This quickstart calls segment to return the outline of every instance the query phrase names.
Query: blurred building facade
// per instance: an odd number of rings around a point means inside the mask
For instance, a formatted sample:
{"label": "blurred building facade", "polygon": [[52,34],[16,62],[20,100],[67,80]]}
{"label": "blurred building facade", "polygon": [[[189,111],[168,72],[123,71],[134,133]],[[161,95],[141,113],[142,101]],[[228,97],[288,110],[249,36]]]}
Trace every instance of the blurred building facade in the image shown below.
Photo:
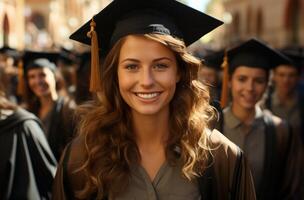
{"label": "blurred building facade", "polygon": [[[81,48],[81,45],[68,39],[69,35],[74,31],[82,24],[87,21],[104,7],[112,1],[110,0],[0,0],[0,46],[7,45],[20,49],[26,48],[39,50],[53,48],[56,46],[63,46],[67,48]],[[291,45],[304,45],[304,0],[211,0],[205,12],[219,19],[223,20],[225,24],[203,38],[203,41],[208,43],[207,48],[219,49],[223,47],[230,46],[254,36],[258,37],[276,47],[281,47]],[[186,4],[188,0],[178,0]]]}
{"label": "blurred building facade", "polygon": [[20,49],[24,48],[24,43],[20,41],[24,41],[24,36],[25,32],[24,25],[25,24],[23,12],[24,6],[24,0],[0,0],[0,46],[6,45],[10,45]]}
{"label": "blurred building facade", "polygon": [[81,25],[108,4],[112,0],[0,0],[0,46],[7,45],[20,49],[25,49],[23,48],[38,50],[45,49],[43,50],[52,49],[56,46],[63,46],[70,48],[78,44],[68,40],[69,35]]}
{"label": "blurred building facade", "polygon": [[[219,43],[223,46],[230,46],[247,39],[251,37],[257,37],[267,42],[277,48],[294,45],[300,45],[304,46],[304,0],[214,0],[210,3],[208,11],[212,12],[225,22],[222,37],[217,38]],[[219,10],[218,7],[222,7],[222,10]]]}

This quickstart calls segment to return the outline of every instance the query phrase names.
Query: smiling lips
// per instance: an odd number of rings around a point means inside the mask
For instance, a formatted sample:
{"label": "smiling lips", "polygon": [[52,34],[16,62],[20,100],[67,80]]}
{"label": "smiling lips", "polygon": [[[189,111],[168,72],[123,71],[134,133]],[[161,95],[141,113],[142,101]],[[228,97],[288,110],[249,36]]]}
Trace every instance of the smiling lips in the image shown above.
{"label": "smiling lips", "polygon": [[135,94],[136,96],[146,100],[150,100],[154,99],[160,95],[162,93],[160,92],[145,93],[138,93],[136,92]]}

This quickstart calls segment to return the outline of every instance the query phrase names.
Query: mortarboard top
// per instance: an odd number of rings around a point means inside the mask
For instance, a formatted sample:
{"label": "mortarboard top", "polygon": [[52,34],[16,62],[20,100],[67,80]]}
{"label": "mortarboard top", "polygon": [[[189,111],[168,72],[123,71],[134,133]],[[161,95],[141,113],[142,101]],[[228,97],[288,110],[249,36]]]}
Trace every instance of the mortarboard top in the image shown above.
{"label": "mortarboard top", "polygon": [[[108,51],[115,42],[122,37],[131,34],[144,34],[149,33],[168,34],[183,39],[187,46],[199,39],[204,35],[222,24],[222,22],[199,11],[185,5],[174,0],[114,0],[109,5],[96,15],[94,16],[94,20],[96,23],[96,30],[99,41],[99,47],[104,51]],[[69,37],[72,39],[89,45],[91,42],[87,36],[87,32],[90,31],[90,22],[87,22]]]}
{"label": "mortarboard top", "polygon": [[0,54],[1,54],[11,57],[15,60],[17,60],[21,57],[21,53],[16,49],[6,46],[4,46],[0,48]]}
{"label": "mortarboard top", "polygon": [[66,65],[74,65],[72,64],[76,63],[76,54],[74,52],[63,47],[60,47],[59,57],[58,58],[58,62],[61,62]]}
{"label": "mortarboard top", "polygon": [[223,48],[222,50],[216,51],[211,52],[207,54],[207,55],[203,57],[204,62],[204,66],[218,70],[221,70],[222,62],[223,64],[224,54],[225,52]]}
{"label": "mortarboard top", "polygon": [[53,71],[55,71],[57,62],[59,57],[59,53],[57,52],[47,52],[29,51],[25,51],[23,55],[23,66],[25,71],[26,71],[31,68],[47,67],[51,69]]}
{"label": "mortarboard top", "polygon": [[292,61],[291,65],[299,70],[304,66],[304,48],[298,47],[289,47],[282,49],[280,52],[290,59]]}
{"label": "mortarboard top", "polygon": [[240,66],[244,66],[256,68],[262,68],[268,71],[269,70],[281,64],[290,64],[291,61],[285,56],[278,51],[270,47],[264,43],[254,38],[245,42],[238,46],[231,49],[227,52],[228,57],[229,69],[229,73],[231,74],[236,68]]}

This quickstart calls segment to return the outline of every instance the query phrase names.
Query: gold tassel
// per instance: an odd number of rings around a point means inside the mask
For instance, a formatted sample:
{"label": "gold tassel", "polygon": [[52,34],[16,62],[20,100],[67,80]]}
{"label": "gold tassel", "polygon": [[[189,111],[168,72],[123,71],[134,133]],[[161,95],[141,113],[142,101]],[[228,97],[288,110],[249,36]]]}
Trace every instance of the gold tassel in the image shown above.
{"label": "gold tassel", "polygon": [[225,51],[225,56],[224,54],[223,62],[221,66],[223,69],[223,80],[222,84],[221,99],[221,107],[224,108],[227,106],[228,100],[228,92],[229,94],[228,85],[229,79],[228,64],[228,60],[227,51]]}
{"label": "gold tassel", "polygon": [[23,62],[21,59],[18,63],[18,78],[17,93],[20,96],[24,96],[25,92],[25,87],[24,72]]}
{"label": "gold tassel", "polygon": [[91,71],[90,88],[90,92],[96,92],[101,90],[101,80],[100,76],[101,76],[100,70],[99,59],[99,55],[98,38],[96,30],[95,32],[96,24],[93,17],[90,24],[90,30],[87,34],[88,37],[91,38]]}

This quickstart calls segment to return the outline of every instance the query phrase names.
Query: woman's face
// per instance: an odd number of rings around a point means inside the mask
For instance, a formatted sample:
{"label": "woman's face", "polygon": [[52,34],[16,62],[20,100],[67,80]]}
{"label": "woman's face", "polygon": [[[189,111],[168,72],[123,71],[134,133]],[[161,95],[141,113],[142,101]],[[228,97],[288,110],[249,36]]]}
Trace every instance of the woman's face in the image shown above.
{"label": "woman's face", "polygon": [[46,67],[42,68],[35,68],[28,70],[27,74],[27,78],[29,87],[36,96],[40,98],[40,97],[44,97],[49,95],[53,92],[56,92],[56,82],[54,73],[48,68]]}
{"label": "woman's face", "polygon": [[244,109],[253,109],[258,101],[260,100],[267,87],[267,74],[265,70],[260,68],[254,68],[243,66],[241,66],[236,68],[236,69],[233,73],[231,79],[231,89],[233,100],[233,105],[235,106],[239,106]]}
{"label": "woman's face", "polygon": [[129,105],[133,113],[144,115],[155,115],[164,111],[169,111],[169,104],[173,97],[176,89],[176,84],[179,80],[177,61],[173,52],[165,46],[160,43],[144,37],[145,36],[136,36],[132,35],[127,37],[121,49],[119,57],[118,68],[118,81],[120,93],[125,102]]}

